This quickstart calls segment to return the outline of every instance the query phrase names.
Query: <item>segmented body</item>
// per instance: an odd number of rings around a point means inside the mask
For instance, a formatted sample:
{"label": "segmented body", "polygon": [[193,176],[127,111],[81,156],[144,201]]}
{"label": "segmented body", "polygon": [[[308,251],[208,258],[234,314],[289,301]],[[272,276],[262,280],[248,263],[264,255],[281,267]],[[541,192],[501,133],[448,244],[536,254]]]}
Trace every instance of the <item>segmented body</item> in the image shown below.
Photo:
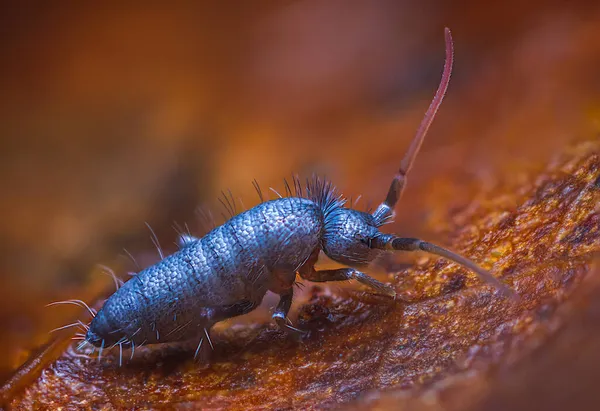
{"label": "segmented body", "polygon": [[[215,322],[251,311],[260,303],[268,289],[281,296],[272,318],[285,331],[302,332],[286,322],[292,299],[296,273],[306,280],[319,282],[355,280],[395,299],[397,291],[391,286],[380,282],[357,269],[364,268],[386,250],[407,251],[423,251],[449,259],[471,270],[508,297],[517,298],[516,294],[491,274],[465,257],[431,243],[415,238],[403,238],[380,232],[379,228],[393,218],[393,211],[404,190],[408,173],[447,89],[453,61],[453,47],[450,31],[445,29],[446,61],[438,90],[391,184],[386,198],[372,214],[346,208],[330,183],[317,179],[307,182],[305,194],[298,179],[294,178],[295,197],[286,182],[286,187],[290,197],[264,202],[249,210],[234,217],[202,238],[182,237],[182,249],[143,271],[126,283],[108,299],[92,321],[84,337],[86,342],[98,347],[113,345],[130,345],[132,349],[140,344],[178,341],[194,337],[202,333],[208,338],[208,330]],[[331,270],[316,270],[314,266],[320,249],[332,259],[348,267]],[[77,299],[64,303],[85,304]],[[196,354],[203,343],[202,335]]]}
{"label": "segmented body", "polygon": [[91,332],[100,335],[106,344],[111,344],[124,337],[138,344],[176,341],[193,337],[218,321],[249,311],[259,305],[268,289],[279,294],[293,286],[296,273],[312,254],[321,247],[321,239],[324,232],[324,212],[318,204],[307,198],[289,197],[265,202],[232,218],[197,241],[190,241],[180,250],[141,272],[125,284],[108,299],[91,324]]}

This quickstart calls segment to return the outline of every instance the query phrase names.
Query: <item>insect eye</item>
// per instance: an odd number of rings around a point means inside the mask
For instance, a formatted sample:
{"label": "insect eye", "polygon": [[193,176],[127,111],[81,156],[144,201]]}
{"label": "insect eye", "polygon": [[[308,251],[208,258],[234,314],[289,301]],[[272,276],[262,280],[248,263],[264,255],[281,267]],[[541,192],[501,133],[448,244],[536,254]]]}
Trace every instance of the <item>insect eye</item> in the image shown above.
{"label": "insect eye", "polygon": [[358,237],[357,235],[357,240],[361,243],[365,245],[369,246],[370,242],[370,239],[369,239],[362,237]]}

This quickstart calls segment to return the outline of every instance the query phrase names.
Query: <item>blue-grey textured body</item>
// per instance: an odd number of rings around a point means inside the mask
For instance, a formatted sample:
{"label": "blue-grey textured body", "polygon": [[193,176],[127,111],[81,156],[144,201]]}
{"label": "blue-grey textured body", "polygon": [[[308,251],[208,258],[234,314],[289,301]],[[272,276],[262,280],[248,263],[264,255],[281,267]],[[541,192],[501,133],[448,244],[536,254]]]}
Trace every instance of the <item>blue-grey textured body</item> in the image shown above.
{"label": "blue-grey textured body", "polygon": [[112,330],[114,337],[105,336],[104,340],[117,340],[124,335],[146,343],[166,342],[194,336],[217,321],[224,319],[220,314],[225,308],[239,304],[258,305],[268,289],[277,293],[293,285],[297,271],[319,245],[324,227],[324,216],[318,206],[310,200],[302,198],[284,198],[263,203],[234,217],[199,240],[186,245],[182,249],[143,271],[129,281],[109,298],[92,323],[92,331],[96,328]]}
{"label": "blue-grey textured body", "polygon": [[[136,345],[184,340],[204,333],[208,339],[208,330],[215,322],[252,311],[260,302],[268,289],[281,296],[272,318],[285,331],[302,332],[286,322],[291,304],[296,273],[305,279],[318,282],[356,280],[395,299],[396,293],[393,287],[382,283],[357,270],[368,264],[386,250],[409,251],[423,251],[449,259],[468,268],[507,296],[516,298],[515,293],[489,273],[468,259],[434,244],[415,238],[403,238],[379,232],[379,227],[391,220],[394,209],[403,192],[409,171],[448,87],[453,59],[453,47],[450,31],[445,29],[446,59],[441,84],[391,184],[385,199],[372,214],[346,208],[331,184],[315,178],[306,185],[305,194],[298,179],[294,179],[295,196],[287,183],[288,197],[262,203],[251,209],[232,218],[200,239],[187,236],[181,238],[182,249],[143,271],[126,283],[109,298],[91,322],[84,341],[100,347],[111,345]],[[350,267],[331,270],[316,270],[314,266],[320,250],[336,261]]]}
{"label": "blue-grey textured body", "polygon": [[356,242],[356,225],[376,225],[371,215],[342,207],[344,202],[335,195],[332,185],[314,180],[310,197],[288,197],[264,202],[249,210],[235,216],[200,239],[189,238],[180,250],[141,272],[128,281],[107,300],[90,325],[87,340],[96,345],[110,345],[123,341],[132,342],[137,345],[178,341],[195,337],[218,321],[248,312],[258,306],[268,290],[281,295],[291,292],[297,274],[305,264],[310,272],[320,250],[345,263],[358,266],[370,261],[381,252]]}

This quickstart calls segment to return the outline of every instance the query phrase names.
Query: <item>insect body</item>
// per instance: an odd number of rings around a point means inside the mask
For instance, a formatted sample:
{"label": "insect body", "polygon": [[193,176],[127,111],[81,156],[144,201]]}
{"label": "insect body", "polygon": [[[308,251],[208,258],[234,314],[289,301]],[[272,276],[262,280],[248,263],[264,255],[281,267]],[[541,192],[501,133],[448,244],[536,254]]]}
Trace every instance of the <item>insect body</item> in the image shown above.
{"label": "insect body", "polygon": [[[304,187],[294,178],[295,195],[266,202],[235,216],[200,239],[184,235],[180,240],[181,249],[141,272],[127,282],[108,299],[92,321],[84,339],[96,347],[149,344],[176,341],[208,337],[208,329],[217,322],[252,311],[259,305],[268,289],[281,297],[272,317],[280,327],[289,332],[301,332],[287,323],[287,315],[291,305],[296,274],[307,280],[318,282],[356,280],[392,297],[397,296],[393,288],[374,279],[360,271],[386,250],[415,251],[420,250],[447,258],[465,266],[507,294],[512,292],[494,277],[467,259],[433,244],[415,238],[400,238],[378,230],[393,217],[393,210],[403,191],[408,173],[448,86],[453,58],[453,47],[450,31],[446,29],[446,59],[442,80],[436,94],[391,186],[384,202],[371,214],[347,208],[331,183],[314,178]],[[313,268],[320,251],[348,268],[318,271]]]}

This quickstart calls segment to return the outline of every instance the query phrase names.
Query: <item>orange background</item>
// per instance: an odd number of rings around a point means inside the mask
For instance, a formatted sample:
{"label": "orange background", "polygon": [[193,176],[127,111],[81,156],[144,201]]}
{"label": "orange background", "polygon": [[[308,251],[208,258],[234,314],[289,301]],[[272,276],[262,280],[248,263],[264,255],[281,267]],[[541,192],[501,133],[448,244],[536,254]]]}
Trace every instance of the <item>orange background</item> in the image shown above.
{"label": "orange background", "polygon": [[91,301],[112,281],[98,272],[97,263],[113,266],[121,274],[134,268],[121,255],[125,247],[143,264],[155,258],[144,222],[150,223],[167,249],[174,250],[173,221],[195,225],[195,208],[206,203],[218,217],[222,211],[216,199],[222,189],[229,189],[249,207],[258,201],[250,182],[255,178],[265,187],[282,188],[282,178],[296,172],[306,176],[314,172],[329,176],[348,197],[361,194],[374,205],[382,198],[401,157],[437,85],[443,61],[443,26],[453,29],[456,51],[455,69],[449,93],[419,157],[395,225],[389,228],[401,234],[443,238],[444,213],[432,213],[433,205],[443,202],[448,210],[465,203],[473,185],[484,186],[492,177],[540,163],[578,136],[597,131],[600,88],[600,10],[590,2],[530,2],[309,1],[202,3],[183,9],[164,6],[5,5],[0,12],[1,41],[0,112],[0,212],[0,280],[0,379],[6,378],[47,336],[47,330],[65,323],[73,311],[43,307],[50,301],[74,297]]}

